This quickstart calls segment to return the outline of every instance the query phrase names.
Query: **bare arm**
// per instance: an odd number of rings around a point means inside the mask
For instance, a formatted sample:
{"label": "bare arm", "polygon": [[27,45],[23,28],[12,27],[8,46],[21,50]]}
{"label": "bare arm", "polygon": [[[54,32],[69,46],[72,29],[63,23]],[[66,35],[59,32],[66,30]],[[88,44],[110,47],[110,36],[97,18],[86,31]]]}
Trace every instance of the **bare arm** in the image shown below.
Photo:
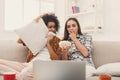
{"label": "bare arm", "polygon": [[52,48],[49,43],[47,43],[47,47],[50,55],[50,58],[53,60],[59,60],[59,56],[56,54]]}
{"label": "bare arm", "polygon": [[80,43],[81,42],[77,39],[74,39],[73,41],[75,44],[77,48],[82,54],[85,58],[86,57],[88,56],[88,51],[84,45]]}
{"label": "bare arm", "polygon": [[[51,59],[54,60],[59,60],[60,59],[59,55],[60,51],[56,50],[55,51],[56,48],[57,50],[57,46],[55,48],[55,49],[53,47],[54,46],[55,46],[54,44],[53,46],[54,43],[55,44],[56,41],[55,42],[52,40],[56,40],[54,38],[54,35],[50,34],[48,35],[47,36],[47,46],[50,56]],[[51,43],[52,43],[53,43],[52,45]],[[56,46],[57,44],[56,42]]]}
{"label": "bare arm", "polygon": [[71,39],[75,44],[78,50],[81,52],[84,57],[87,57],[88,55],[88,51],[86,47],[82,44],[81,43],[76,37],[76,35],[73,31],[69,36]]}

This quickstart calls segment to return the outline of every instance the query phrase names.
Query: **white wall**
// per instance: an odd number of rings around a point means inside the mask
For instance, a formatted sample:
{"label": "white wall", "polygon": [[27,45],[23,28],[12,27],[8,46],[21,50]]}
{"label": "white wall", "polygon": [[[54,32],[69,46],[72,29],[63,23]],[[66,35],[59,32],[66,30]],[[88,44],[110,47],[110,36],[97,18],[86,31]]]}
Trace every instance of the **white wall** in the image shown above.
{"label": "white wall", "polygon": [[60,22],[60,25],[59,36],[62,37],[64,32],[64,27],[65,21],[65,17],[66,11],[65,13],[66,7],[65,9],[66,1],[64,0],[55,0],[55,13],[58,18]]}
{"label": "white wall", "polygon": [[100,40],[116,40],[114,41],[119,40],[120,42],[120,35],[119,37],[120,33],[120,3],[119,5],[120,1],[120,0],[103,0],[103,4],[104,2],[103,7],[103,18],[104,26],[102,27],[103,29],[102,28],[102,33],[95,35],[95,38],[93,39]]}
{"label": "white wall", "polygon": [[[102,28],[102,32],[95,34],[93,37],[94,40],[120,40],[120,36],[119,38],[120,32],[120,14],[119,16],[120,12],[120,0],[102,0],[104,1],[103,12],[103,18],[104,26]],[[8,32],[4,30],[4,0],[0,0],[0,39],[17,39],[17,35],[16,34],[12,32]],[[57,2],[56,1],[57,5],[56,3],[57,7],[56,5],[57,9],[56,7],[56,13],[59,18],[61,23],[62,23],[62,26],[64,26],[63,23],[64,25],[65,18],[63,18],[65,15],[65,9],[63,5],[65,1],[63,0],[56,0]],[[64,28],[62,28],[61,30],[62,32]],[[61,4],[57,4],[59,3],[61,2]]]}

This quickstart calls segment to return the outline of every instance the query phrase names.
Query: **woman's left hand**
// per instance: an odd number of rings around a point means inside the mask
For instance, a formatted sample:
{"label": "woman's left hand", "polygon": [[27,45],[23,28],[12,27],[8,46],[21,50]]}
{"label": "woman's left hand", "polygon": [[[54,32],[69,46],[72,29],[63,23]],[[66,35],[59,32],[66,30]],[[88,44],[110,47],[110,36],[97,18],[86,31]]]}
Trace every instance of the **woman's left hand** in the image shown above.
{"label": "woman's left hand", "polygon": [[20,37],[17,42],[20,44],[23,44],[23,46],[27,46],[26,45],[22,40]]}
{"label": "woman's left hand", "polygon": [[61,48],[61,54],[67,54],[69,50],[71,47],[72,46],[69,46]]}
{"label": "woman's left hand", "polygon": [[71,47],[72,46],[67,46],[69,47],[65,47],[61,48],[61,47],[58,48],[56,53],[58,54],[56,55],[63,54],[67,54],[69,50]]}
{"label": "woman's left hand", "polygon": [[37,24],[41,18],[41,16],[39,16],[33,20],[36,22]]}

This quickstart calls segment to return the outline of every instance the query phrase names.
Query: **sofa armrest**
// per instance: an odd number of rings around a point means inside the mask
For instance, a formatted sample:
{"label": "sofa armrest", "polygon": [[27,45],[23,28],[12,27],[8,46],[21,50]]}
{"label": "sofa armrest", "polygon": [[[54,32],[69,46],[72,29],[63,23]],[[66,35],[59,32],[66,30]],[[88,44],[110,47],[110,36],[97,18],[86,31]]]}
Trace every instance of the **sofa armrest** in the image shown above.
{"label": "sofa armrest", "polygon": [[17,41],[11,40],[0,40],[0,59],[14,60],[15,61],[24,62],[26,58],[27,52],[27,48],[22,45],[17,43]]}
{"label": "sofa armrest", "polygon": [[116,62],[120,62],[120,41],[94,41],[93,44],[93,49],[94,49],[92,54],[94,63],[95,63],[96,68],[104,64]]}

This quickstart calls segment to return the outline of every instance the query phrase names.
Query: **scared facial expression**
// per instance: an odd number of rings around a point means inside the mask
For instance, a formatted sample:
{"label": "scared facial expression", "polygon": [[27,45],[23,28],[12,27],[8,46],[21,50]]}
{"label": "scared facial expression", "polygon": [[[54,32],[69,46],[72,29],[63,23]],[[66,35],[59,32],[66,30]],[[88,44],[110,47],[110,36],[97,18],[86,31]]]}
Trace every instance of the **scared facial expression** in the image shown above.
{"label": "scared facial expression", "polygon": [[73,20],[69,20],[67,23],[67,30],[69,34],[72,33],[78,34],[78,27],[77,23]]}
{"label": "scared facial expression", "polygon": [[47,26],[49,31],[52,32],[56,33],[54,32],[56,32],[55,23],[53,22],[48,22]]}

